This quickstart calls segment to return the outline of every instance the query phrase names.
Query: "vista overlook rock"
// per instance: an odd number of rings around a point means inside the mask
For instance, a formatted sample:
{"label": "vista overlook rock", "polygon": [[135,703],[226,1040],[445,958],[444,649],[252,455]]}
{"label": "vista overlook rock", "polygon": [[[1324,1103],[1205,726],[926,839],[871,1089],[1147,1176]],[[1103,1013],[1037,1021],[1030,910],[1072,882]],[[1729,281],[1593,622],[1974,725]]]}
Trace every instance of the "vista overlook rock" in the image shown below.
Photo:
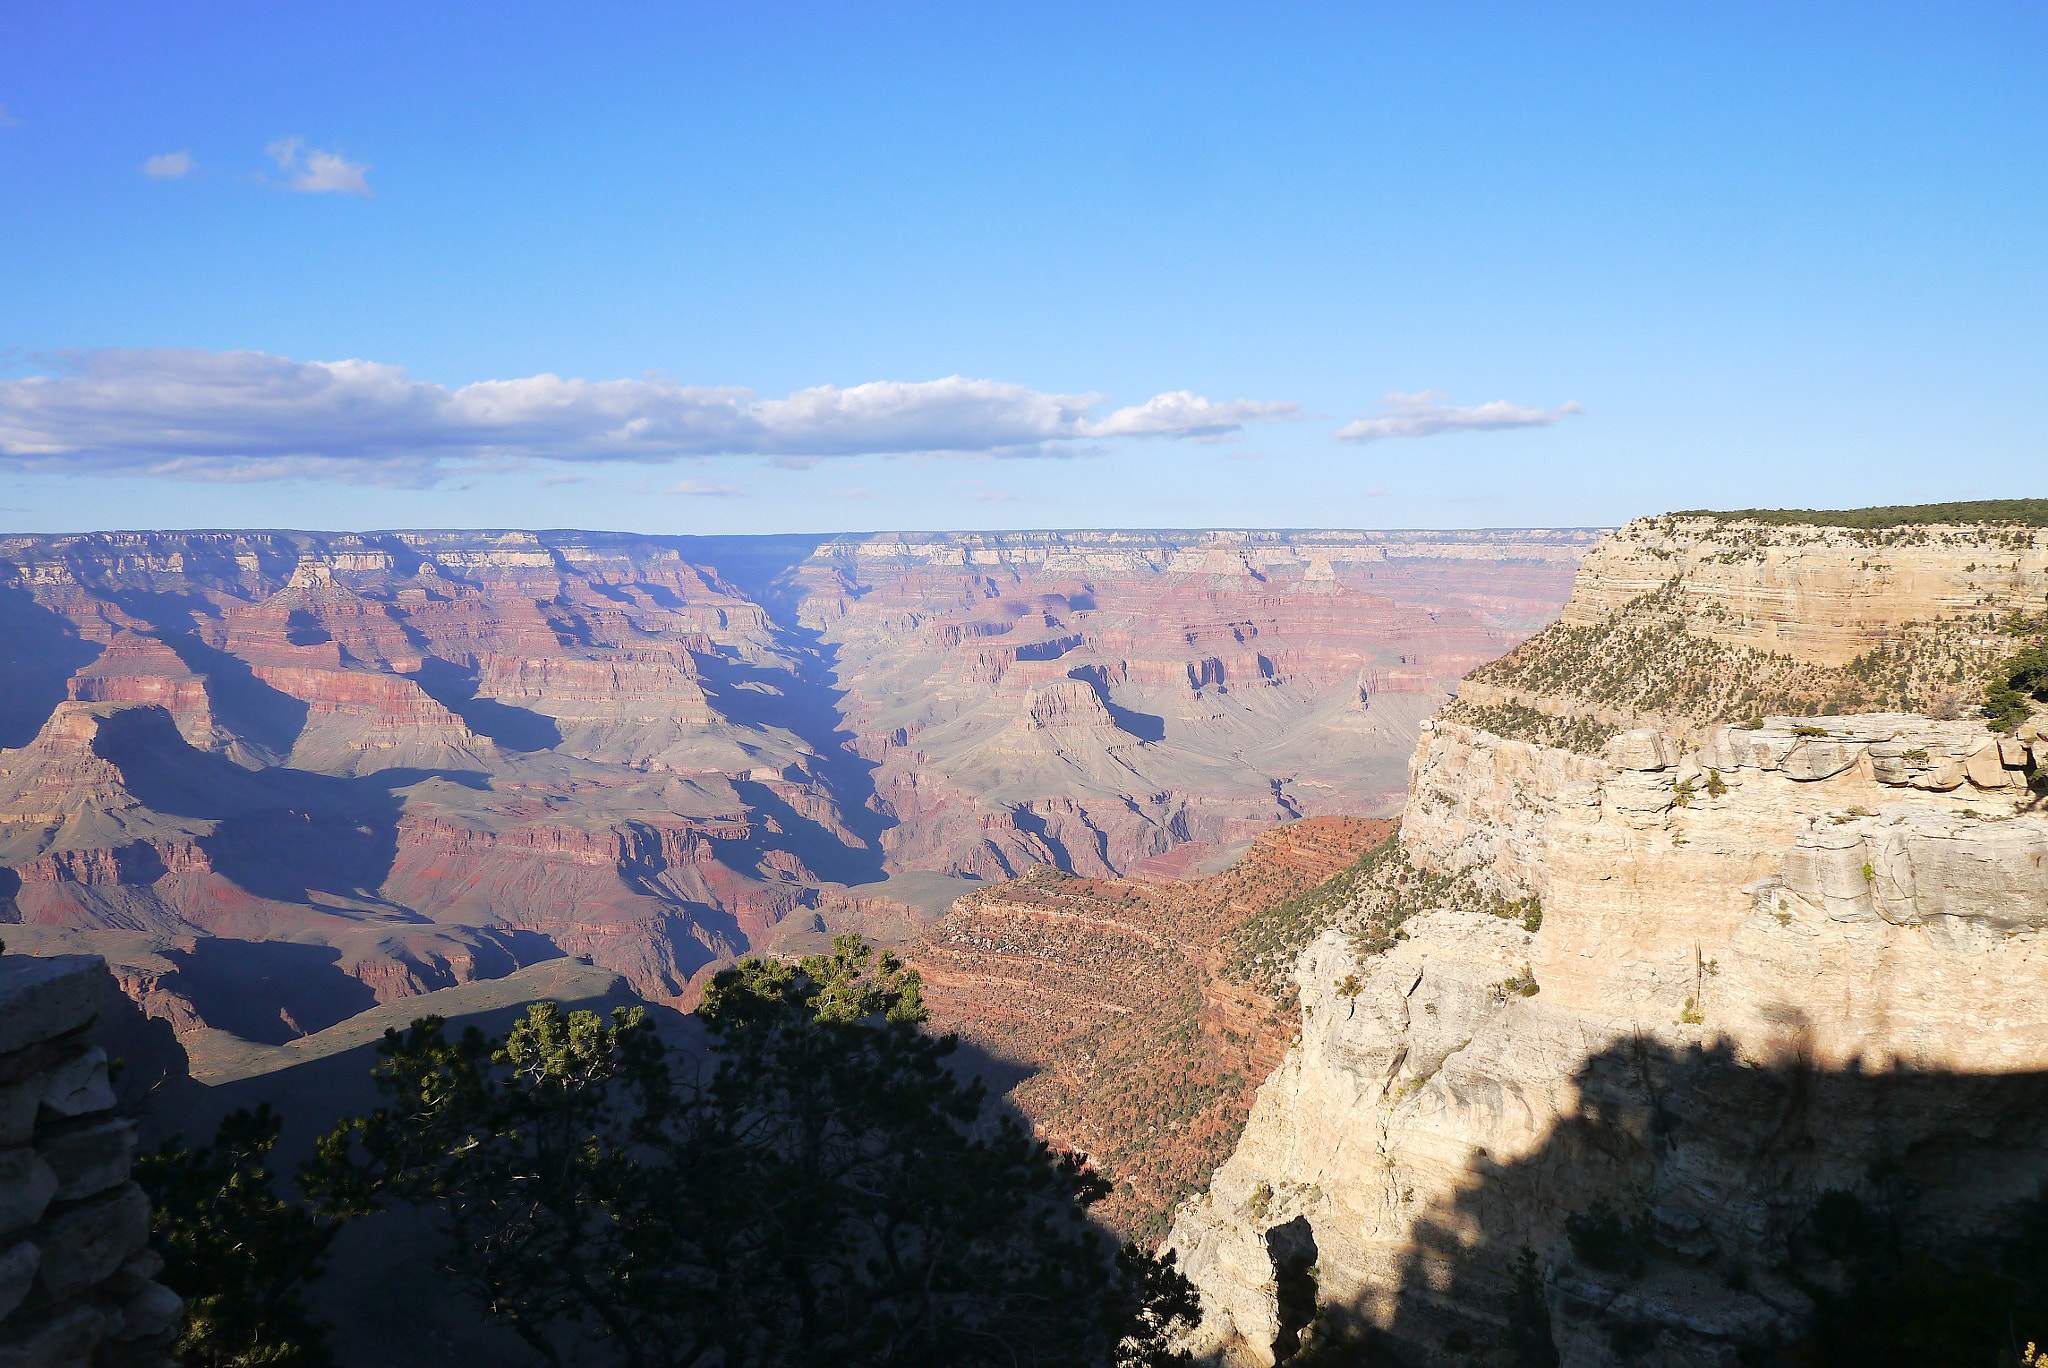
{"label": "vista overlook rock", "polygon": [[833,931],[905,940],[966,889],[1041,865],[1109,877],[1159,859],[1208,857],[1301,815],[1392,813],[1418,727],[1463,676],[1553,619],[1595,532],[1100,532],[712,538],[430,531],[381,534],[137,533],[0,538],[0,905],[16,947],[105,953],[131,995],[189,1039],[202,1073],[207,1039],[278,1045],[382,1003],[570,955],[616,972],[649,1001],[687,1004],[713,969],[752,951],[815,946]]}

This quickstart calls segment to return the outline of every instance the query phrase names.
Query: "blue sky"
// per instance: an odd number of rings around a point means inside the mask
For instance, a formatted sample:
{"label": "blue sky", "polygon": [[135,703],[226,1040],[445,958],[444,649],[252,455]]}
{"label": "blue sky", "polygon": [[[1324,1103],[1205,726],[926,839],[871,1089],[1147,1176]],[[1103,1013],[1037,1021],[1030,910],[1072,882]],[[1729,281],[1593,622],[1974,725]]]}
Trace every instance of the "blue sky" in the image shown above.
{"label": "blue sky", "polygon": [[1691,506],[1825,506],[2047,494],[2048,10],[2035,6],[1030,6],[100,5],[14,0],[0,28],[0,529],[162,526],[576,526],[683,532],[959,527],[1588,525]]}

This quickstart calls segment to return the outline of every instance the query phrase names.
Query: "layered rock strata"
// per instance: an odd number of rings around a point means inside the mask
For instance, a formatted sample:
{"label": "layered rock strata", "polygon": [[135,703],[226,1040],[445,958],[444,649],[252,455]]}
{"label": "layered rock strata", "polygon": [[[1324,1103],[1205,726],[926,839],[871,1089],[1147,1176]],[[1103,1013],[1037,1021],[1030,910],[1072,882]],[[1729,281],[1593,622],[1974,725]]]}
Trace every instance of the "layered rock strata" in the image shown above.
{"label": "layered rock strata", "polygon": [[0,537],[0,907],[43,944],[108,953],[148,1006],[188,1035],[213,1028],[276,1045],[380,1002],[568,954],[620,972],[642,996],[680,1004],[734,956],[855,926],[905,940],[961,889],[1043,864],[1106,877],[1190,842],[1226,844],[1303,813],[1392,804],[1415,726],[1462,671],[1512,645],[1553,615],[1590,533],[1012,533],[830,538],[659,538],[570,533],[413,532],[358,536],[281,532]]}
{"label": "layered rock strata", "polygon": [[2013,652],[2013,629],[2037,618],[2048,603],[2048,529],[2002,524],[1868,528],[1782,526],[1696,516],[1638,519],[1608,538],[1590,555],[1556,628],[1465,679],[1449,716],[1507,734],[1590,753],[1615,732],[1646,724],[1681,731],[1773,712],[1852,713],[1884,707],[1948,718],[1974,715],[1988,671]]}
{"label": "layered rock strata", "polygon": [[[2048,747],[2036,722],[2000,737],[1978,722],[1895,712],[1710,723],[1685,709],[1584,752],[1507,737],[1446,717],[1425,725],[1413,762],[1400,848],[1423,871],[1460,871],[1497,897],[1540,899],[1541,920],[1513,921],[1455,901],[1411,915],[1391,942],[1364,935],[1370,907],[1326,930],[1300,954],[1301,1040],[1262,1088],[1239,1146],[1204,1195],[1181,1208],[1169,1241],[1206,1298],[1202,1348],[1242,1362],[1271,1363],[1317,1337],[1385,1342],[1413,1360],[1512,1361],[1508,1346],[1538,1318],[1567,1368],[1615,1365],[1652,1350],[1664,1364],[1720,1364],[1797,1340],[1811,1325],[1809,1289],[1841,1275],[1816,1254],[1810,1214],[1830,1191],[1881,1204],[1916,1248],[1963,1256],[1996,1247],[1996,1233],[2048,1178],[2048,815]],[[1884,547],[1891,572],[1934,605],[1976,561],[2025,578],[2039,534],[1917,528],[1940,553],[1919,564],[1908,538]],[[1794,664],[1820,667],[1857,644],[1833,594],[1782,601],[1772,639]],[[1783,584],[1824,582],[1841,571],[1829,534],[1775,528],[1763,566]],[[1647,571],[1629,538],[1588,557],[1574,603],[1628,602]],[[1607,1209],[1643,1244],[1632,1270],[1565,1239],[1567,1219]],[[1697,532],[1688,553],[1705,587],[1758,562],[1740,534],[1721,547]],[[1881,603],[1859,607],[1865,627],[1893,611]],[[1599,704],[1559,689],[1564,706]],[[1696,593],[1687,569],[1672,592]]]}
{"label": "layered rock strata", "polygon": [[148,1249],[149,1201],[129,1176],[135,1128],[116,1114],[106,1052],[92,1039],[95,1016],[110,986],[105,962],[94,956],[31,957],[0,955],[0,1362],[132,1368],[172,1363],[164,1349],[174,1337],[183,1309],[179,1297],[154,1279],[163,1261]]}

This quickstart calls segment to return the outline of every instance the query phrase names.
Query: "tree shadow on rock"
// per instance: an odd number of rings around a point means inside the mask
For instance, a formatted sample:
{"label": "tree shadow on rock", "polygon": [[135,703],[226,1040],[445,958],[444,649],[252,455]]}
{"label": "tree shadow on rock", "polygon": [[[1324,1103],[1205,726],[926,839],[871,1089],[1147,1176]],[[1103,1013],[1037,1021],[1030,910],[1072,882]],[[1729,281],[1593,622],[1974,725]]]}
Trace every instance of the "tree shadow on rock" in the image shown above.
{"label": "tree shadow on rock", "polygon": [[[1292,1364],[1616,1365],[1781,1364],[1791,1368],[1961,1368],[2013,1362],[2025,1342],[2048,1340],[2048,1072],[1972,1074],[1907,1067],[1821,1067],[1797,1047],[1772,1064],[1741,1059],[1727,1041],[1681,1048],[1635,1036],[1589,1055],[1576,1075],[1577,1107],[1521,1158],[1497,1159],[1477,1150],[1457,1195],[1418,1214],[1396,1254],[1361,1247],[1311,1209],[1305,1218],[1320,1248],[1319,1311]],[[1488,1134],[1526,1104],[1498,1085],[1440,1078],[1416,1103],[1458,1112],[1451,1129]],[[1282,1256],[1275,1247],[1275,1286],[1285,1285]]]}

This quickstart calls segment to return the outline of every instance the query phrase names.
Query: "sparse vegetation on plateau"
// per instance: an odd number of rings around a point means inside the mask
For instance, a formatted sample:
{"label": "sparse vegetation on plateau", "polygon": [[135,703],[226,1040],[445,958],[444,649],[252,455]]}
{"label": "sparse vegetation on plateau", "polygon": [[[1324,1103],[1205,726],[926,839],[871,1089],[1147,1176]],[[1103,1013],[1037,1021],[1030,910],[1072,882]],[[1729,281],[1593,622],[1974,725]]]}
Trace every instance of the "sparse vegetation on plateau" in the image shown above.
{"label": "sparse vegetation on plateau", "polygon": [[[1885,708],[1962,717],[1982,689],[1990,715],[2015,721],[2025,716],[2007,679],[2029,656],[2009,658],[2000,637],[2029,637],[2048,631],[2048,618],[1987,611],[1906,626],[1893,638],[1837,668],[1799,662],[1786,655],[1715,641],[1708,633],[1726,616],[1719,604],[1696,602],[1676,577],[1659,589],[1631,600],[1595,626],[1554,625],[1467,678],[1512,693],[1555,700],[1562,717],[1515,701],[1485,705],[1454,699],[1440,715],[1497,735],[1592,755],[1625,726],[1617,717],[1761,726],[1765,716],[1826,716]],[[1824,735],[1825,728],[1809,728],[1802,735]]]}
{"label": "sparse vegetation on plateau", "polygon": [[[1680,581],[1630,601],[1597,626],[1553,625],[1502,658],[1474,672],[1469,679],[1507,689],[1567,699],[1589,711],[1682,717],[1739,716],[1754,712],[1806,711],[1808,702],[1828,694],[1827,672],[1782,655],[1720,643],[1690,629],[1691,610]],[[1510,728],[1503,731],[1473,717],[1469,720],[1499,734],[1593,754],[1622,727],[1582,717],[1563,722],[1524,707],[1506,717],[1489,718]],[[1455,720],[1468,720],[1465,709],[1456,703],[1445,714]],[[1502,711],[1471,708],[1473,714]]]}
{"label": "sparse vegetation on plateau", "polygon": [[1439,714],[1447,719],[1473,726],[1502,737],[1569,750],[1582,754],[1595,754],[1621,730],[1618,726],[1585,717],[1556,717],[1521,704],[1478,705],[1454,699]]}
{"label": "sparse vegetation on plateau", "polygon": [[1293,1009],[1299,997],[1290,975],[1302,950],[1329,926],[1341,925],[1347,930],[1347,946],[1362,960],[1392,947],[1404,922],[1417,913],[1442,909],[1470,909],[1517,922],[1533,934],[1542,926],[1541,902],[1533,896],[1514,900],[1482,886],[1471,868],[1439,874],[1410,862],[1396,836],[1362,856],[1357,864],[1327,882],[1245,921],[1226,941],[1225,973]]}
{"label": "sparse vegetation on plateau", "polygon": [[1754,522],[1770,525],[1874,529],[1941,524],[2007,523],[2030,527],[2048,527],[2048,499],[2003,499],[1902,506],[1885,506],[1846,510],[1754,509],[1725,511],[1687,510],[1666,515],[1672,518],[1707,518],[1722,522]]}

